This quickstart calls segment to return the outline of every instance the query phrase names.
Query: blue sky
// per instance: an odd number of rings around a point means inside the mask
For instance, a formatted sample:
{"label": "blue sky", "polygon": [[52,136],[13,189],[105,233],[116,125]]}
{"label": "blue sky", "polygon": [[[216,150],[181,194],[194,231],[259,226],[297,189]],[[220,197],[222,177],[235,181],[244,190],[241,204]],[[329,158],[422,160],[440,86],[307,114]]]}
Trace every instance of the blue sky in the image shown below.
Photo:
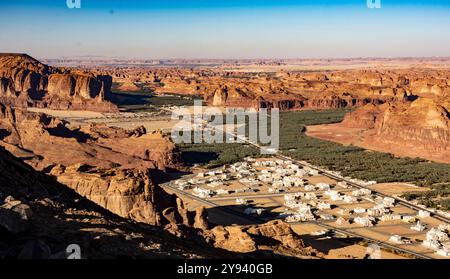
{"label": "blue sky", "polygon": [[1,0],[0,5],[0,23],[2,27],[0,46],[0,52],[25,52],[39,58],[49,58],[93,55],[98,56],[138,58],[321,58],[348,57],[450,56],[450,0],[396,0],[381,0],[382,9],[368,9],[365,0],[258,0],[187,0],[183,1],[167,0],[81,0],[81,9],[67,9],[66,0]]}

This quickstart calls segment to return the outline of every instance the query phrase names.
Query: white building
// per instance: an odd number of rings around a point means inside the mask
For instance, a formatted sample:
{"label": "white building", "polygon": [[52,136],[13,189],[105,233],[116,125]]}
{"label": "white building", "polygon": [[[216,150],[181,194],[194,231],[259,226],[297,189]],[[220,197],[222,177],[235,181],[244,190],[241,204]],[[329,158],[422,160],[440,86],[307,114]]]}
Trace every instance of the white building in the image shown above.
{"label": "white building", "polygon": [[327,229],[323,230],[322,230],[314,232],[311,233],[312,236],[322,236],[326,235],[330,233],[330,230],[325,230]]}
{"label": "white building", "polygon": [[361,225],[365,227],[369,227],[373,226],[373,222],[372,219],[371,219],[367,217],[356,217],[355,219],[354,217],[354,222]]}
{"label": "white building", "polygon": [[444,232],[450,233],[448,232],[450,232],[450,224],[440,224],[438,227],[438,229]]}
{"label": "white building", "polygon": [[428,248],[432,250],[439,251],[437,250],[441,249],[441,245],[438,240],[433,240],[425,239],[422,243],[423,246]]}
{"label": "white building", "polygon": [[352,191],[352,196],[359,197],[371,195],[371,190],[367,189],[360,189]]}
{"label": "white building", "polygon": [[297,193],[293,193],[285,194],[284,196],[284,200],[287,201],[294,201],[304,196],[304,193],[299,192]]}
{"label": "white building", "polygon": [[352,187],[348,185],[345,181],[340,181],[342,182],[338,182],[337,185],[339,187],[346,189]]}
{"label": "white building", "polygon": [[385,212],[385,209],[383,208],[379,208],[375,207],[373,208],[367,209],[367,213],[369,216],[378,217],[382,216]]}
{"label": "white building", "polygon": [[331,189],[329,188],[331,188],[329,184],[323,183],[317,183],[316,186],[319,190],[326,191]]}
{"label": "white building", "polygon": [[237,198],[236,200],[236,204],[241,205],[247,205],[249,204],[248,200],[240,198]]}
{"label": "white building", "polygon": [[333,215],[329,214],[320,214],[319,217],[324,220],[333,220],[335,219]]}
{"label": "white building", "polygon": [[225,195],[230,194],[230,191],[229,190],[221,189],[217,189],[216,192],[218,195]]}
{"label": "white building", "polygon": [[361,214],[366,213],[366,209],[365,208],[357,207],[353,209],[353,212],[356,214]]}
{"label": "white building", "polygon": [[345,201],[343,202],[350,203],[356,203],[358,201],[356,197],[352,196],[345,195],[343,199]]}
{"label": "white building", "polygon": [[312,192],[309,192],[304,194],[304,199],[309,200],[316,200],[317,198],[316,194]]}
{"label": "white building", "polygon": [[198,187],[195,187],[193,190],[194,195],[195,195],[201,198],[206,198],[214,196],[215,192],[211,190]]}
{"label": "white building", "polygon": [[262,214],[264,211],[264,209],[260,208],[253,208],[249,207],[244,210],[244,214],[249,215],[254,214],[258,215],[262,215]]}
{"label": "white building", "polygon": [[429,215],[431,215],[429,211],[421,210],[419,210],[418,215],[417,214],[418,218],[426,218],[431,216]]}
{"label": "white building", "polygon": [[218,181],[214,181],[212,182],[207,184],[208,187],[213,188],[219,187],[223,186],[223,183]]}
{"label": "white building", "polygon": [[414,223],[418,220],[413,216],[403,216],[402,218],[402,222],[403,221],[407,223]]}
{"label": "white building", "polygon": [[438,228],[432,228],[427,232],[426,237],[427,240],[435,240],[440,242],[444,242],[449,241],[449,239],[448,234],[444,231],[443,231]]}
{"label": "white building", "polygon": [[380,217],[380,220],[384,222],[387,221],[401,220],[402,218],[402,216],[398,214],[385,214]]}
{"label": "white building", "polygon": [[300,222],[311,221],[315,220],[315,218],[311,211],[312,210],[308,207],[303,207],[305,208],[299,208],[299,210],[295,213],[285,218],[286,222]]}
{"label": "white building", "polygon": [[389,242],[391,242],[397,244],[404,244],[404,242],[403,237],[402,237],[398,235],[393,235],[389,238]]}
{"label": "white building", "polygon": [[382,205],[384,205],[386,207],[393,207],[395,204],[395,199],[390,197],[384,197],[382,201]]}
{"label": "white building", "polygon": [[337,213],[340,215],[345,216],[350,214],[350,210],[345,208],[341,209],[339,209]]}
{"label": "white building", "polygon": [[339,192],[335,190],[328,190],[324,192],[324,196],[327,196],[334,201],[342,200],[342,198]]}
{"label": "white building", "polygon": [[321,210],[329,209],[331,208],[331,204],[326,202],[319,202],[319,204],[317,206],[318,209]]}
{"label": "white building", "polygon": [[410,229],[416,231],[421,232],[425,230],[427,228],[424,225],[419,222],[421,221],[418,221],[415,225],[411,226]]}

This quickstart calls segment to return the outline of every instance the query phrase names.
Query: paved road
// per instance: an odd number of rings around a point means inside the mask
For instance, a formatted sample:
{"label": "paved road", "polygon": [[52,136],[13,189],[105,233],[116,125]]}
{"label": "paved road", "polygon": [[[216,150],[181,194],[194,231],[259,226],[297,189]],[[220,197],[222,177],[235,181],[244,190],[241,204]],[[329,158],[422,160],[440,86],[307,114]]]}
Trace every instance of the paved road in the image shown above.
{"label": "paved road", "polygon": [[[300,161],[281,154],[278,152],[273,154],[274,157],[285,160],[289,160],[299,165],[320,171],[325,176],[338,181],[344,181],[349,185],[361,189],[368,189],[380,197],[389,197],[395,199],[400,204],[406,207],[417,211],[422,210],[428,211],[433,217],[446,223],[450,223],[450,219],[442,215],[428,209],[422,208],[406,201],[374,190],[364,185],[359,184],[325,170]],[[346,235],[363,239],[370,243],[374,243],[380,246],[402,252],[419,258],[428,259],[432,259],[432,257],[393,245],[355,233],[344,229],[340,229],[326,224],[315,221],[311,221],[308,223],[312,223],[318,226],[338,232]],[[170,183],[167,183],[160,186],[164,187],[168,187],[175,192],[212,207],[220,207],[223,211],[233,215],[238,216],[259,224],[267,221],[253,216],[249,216],[230,208],[222,207],[211,200],[203,199],[179,189]],[[235,134],[224,132],[228,135],[238,137],[246,143],[258,148],[262,148],[261,146]],[[264,195],[254,195],[254,198],[259,198],[264,197]],[[274,193],[266,196],[273,197]],[[220,200],[220,198],[216,198],[215,200]],[[253,197],[251,196],[247,196],[246,198]],[[298,223],[290,223],[294,225]],[[278,196],[284,195],[283,193]]]}
{"label": "paved road", "polygon": [[[293,225],[298,224],[310,223],[331,230],[335,231],[348,236],[359,238],[363,239],[370,243],[373,243],[386,248],[394,250],[411,255],[418,258],[425,259],[433,259],[433,258],[410,250],[399,247],[362,235],[343,229],[341,229],[322,223],[315,221],[311,221],[307,222],[289,223]],[[259,224],[264,224],[267,220],[260,218],[244,214],[236,210],[219,205],[210,200],[203,199],[184,191],[177,189],[172,183],[166,183],[159,186],[166,187],[179,194],[202,203],[209,206],[213,207],[218,208],[224,212],[242,218],[246,219],[254,223]]]}
{"label": "paved road", "polygon": [[[435,218],[448,224],[450,223],[450,219],[443,215],[428,209],[420,207],[409,202],[405,200],[379,192],[368,187],[367,186],[356,183],[345,178],[329,172],[329,171],[323,169],[300,161],[281,154],[278,152],[273,154],[274,157],[285,160],[289,160],[299,165],[308,167],[314,169],[323,173],[323,175],[335,180],[339,181],[343,181],[352,186],[361,189],[368,189],[377,195],[381,197],[387,197],[395,199],[397,202],[406,207],[417,211],[422,210],[429,212],[431,216]],[[259,148],[264,148],[256,143],[250,141],[244,137],[239,137],[240,139],[253,146]],[[228,133],[230,136],[234,136],[238,137],[239,136]]]}

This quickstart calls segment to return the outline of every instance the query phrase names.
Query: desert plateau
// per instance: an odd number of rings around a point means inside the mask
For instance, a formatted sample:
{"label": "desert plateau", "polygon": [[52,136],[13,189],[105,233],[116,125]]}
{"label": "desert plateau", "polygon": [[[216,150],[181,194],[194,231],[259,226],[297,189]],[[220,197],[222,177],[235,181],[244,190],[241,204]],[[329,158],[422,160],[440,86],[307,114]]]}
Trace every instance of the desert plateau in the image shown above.
{"label": "desert plateau", "polygon": [[243,4],[236,1],[174,1],[170,4],[159,1],[131,1],[116,3],[77,1],[43,1],[38,5],[22,1],[0,4],[0,22],[4,26],[0,47],[0,260],[23,259],[163,259],[182,260],[183,266],[193,260],[229,260],[246,263],[259,260],[276,265],[284,261],[299,262],[339,260],[393,259],[405,261],[422,259],[439,260],[450,259],[450,43],[449,3],[384,4],[379,9],[370,1],[325,1],[329,6],[307,1],[266,1]]}

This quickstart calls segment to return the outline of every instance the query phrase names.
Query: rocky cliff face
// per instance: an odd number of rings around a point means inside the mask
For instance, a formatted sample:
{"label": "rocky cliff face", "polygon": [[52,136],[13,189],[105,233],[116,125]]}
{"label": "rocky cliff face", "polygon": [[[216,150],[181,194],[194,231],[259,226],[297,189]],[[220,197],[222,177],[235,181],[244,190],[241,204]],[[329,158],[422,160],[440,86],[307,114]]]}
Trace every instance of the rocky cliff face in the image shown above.
{"label": "rocky cliff face", "polygon": [[154,179],[150,173],[164,170],[168,166],[175,166],[177,162],[177,154],[174,144],[167,138],[158,133],[147,134],[144,128],[140,128],[130,131],[99,125],[92,125],[82,129],[78,128],[72,129],[58,119],[41,114],[36,114],[0,105],[0,144],[16,156],[24,160],[36,169],[52,173],[64,184],[110,211],[124,217],[128,217],[151,224],[163,224],[161,212],[170,205],[162,204],[160,208],[154,200],[172,200],[165,196],[154,198],[161,193],[155,185]]}
{"label": "rocky cliff face", "polygon": [[412,102],[388,103],[380,106],[368,105],[354,112],[348,114],[342,124],[346,127],[367,129],[366,136],[375,140],[394,145],[402,144],[413,145],[419,148],[434,152],[450,151],[450,115],[448,109],[442,105],[431,99],[425,98],[420,98]]}
{"label": "rocky cliff face", "polygon": [[[129,255],[150,256],[155,254],[145,252],[143,241],[149,241],[149,229],[140,229],[142,236],[135,237],[131,234],[137,226],[132,227],[128,221],[120,220],[117,216],[156,227],[151,233],[157,232],[161,235],[169,233],[197,246],[192,255],[232,255],[220,250],[216,253],[214,247],[241,253],[258,253],[262,250],[269,250],[276,255],[298,257],[317,257],[322,256],[314,250],[305,246],[298,236],[283,222],[249,227],[228,226],[210,230],[205,209],[200,207],[195,211],[188,211],[182,201],[175,195],[170,195],[158,186],[158,179],[165,167],[176,165],[176,149],[169,139],[158,133],[147,134],[143,127],[131,131],[99,125],[93,125],[82,128],[72,128],[58,119],[41,114],[32,113],[0,105],[0,146],[0,199],[5,199],[4,195],[13,195],[0,210],[0,236],[5,229],[8,234],[30,233],[28,218],[32,218],[27,209],[40,212],[42,203],[53,209],[45,209],[45,217],[40,213],[33,226],[46,231],[44,224],[51,226],[45,233],[54,235],[57,230],[62,230],[63,222],[58,220],[53,223],[55,209],[64,218],[72,221],[65,230],[77,221],[80,228],[88,228],[87,238],[93,234],[101,238],[107,235],[115,235],[123,240],[121,234],[130,233],[126,238],[127,244],[116,240],[117,245],[123,245],[123,249],[134,247],[135,251]],[[49,247],[46,243],[32,242],[32,249],[46,250],[42,257],[50,257]],[[42,170],[39,175],[30,167],[9,155],[4,163],[3,155],[8,153],[2,149],[5,148],[37,170]],[[83,197],[97,205],[97,209],[90,211],[82,207],[86,201]],[[58,250],[65,241],[69,241],[66,237],[74,237],[69,233],[62,233],[59,237],[64,238],[55,245]],[[236,237],[247,239],[246,246],[232,246]],[[96,253],[88,247],[89,254],[102,258],[107,252],[100,250]],[[47,190],[52,191],[53,195],[58,197],[57,204],[47,197]],[[27,198],[27,202],[22,206],[14,201],[15,197]],[[75,193],[83,200],[73,210]],[[61,198],[62,193],[67,193],[68,189],[74,190],[67,200]],[[50,189],[39,181],[42,177],[52,185]],[[10,251],[7,256],[16,256],[23,252],[17,251]],[[117,255],[118,251],[111,249],[107,254],[112,256]],[[210,252],[197,252],[205,248],[210,247]],[[174,239],[169,245],[180,246]],[[10,243],[0,241],[0,247]],[[20,179],[14,180],[16,174],[21,174]],[[179,247],[180,251],[190,250]],[[241,231],[237,236],[233,231]],[[165,240],[172,238],[166,234]],[[117,232],[119,223],[122,228]],[[116,215],[107,215],[109,211]],[[0,257],[4,256],[0,248]],[[220,231],[227,231],[226,236]],[[50,175],[53,179],[42,173]]]}
{"label": "rocky cliff face", "polygon": [[283,254],[295,257],[317,257],[323,257],[324,255],[309,247],[306,247],[302,240],[294,233],[289,225],[281,221],[272,221],[262,225],[242,226],[229,226],[227,227],[217,226],[206,233],[206,237],[213,243],[215,247],[237,252],[253,252],[259,250],[271,250]]}
{"label": "rocky cliff face", "polygon": [[104,75],[95,75],[91,73],[53,68],[43,64],[27,55],[19,54],[0,54],[0,102],[11,105],[22,107],[32,106],[37,107],[47,107],[55,109],[65,109],[90,110],[104,112],[113,112],[118,110],[116,106],[106,101],[105,100],[105,95],[110,93],[112,82],[112,77]]}
{"label": "rocky cliff face", "polygon": [[118,217],[83,197],[46,175],[36,171],[16,158],[0,146],[0,259],[65,259],[71,254],[66,252],[67,247],[72,244],[76,244],[81,247],[81,257],[87,259],[108,258],[224,258],[245,257],[244,255],[215,248],[207,243],[204,238],[193,230],[189,232],[190,237],[180,238],[158,226],[137,224],[133,221]]}
{"label": "rocky cliff face", "polygon": [[118,69],[114,68],[99,70],[99,72],[112,75],[117,83],[124,85],[138,82],[146,88],[157,93],[175,93],[191,95],[202,95],[207,103],[215,106],[267,108],[278,108],[282,110],[301,109],[318,109],[352,107],[358,107],[369,103],[378,104],[406,99],[413,99],[417,97],[444,97],[450,95],[449,73],[445,70],[415,68],[400,70],[348,70],[321,72],[280,72],[276,73],[228,72],[223,70],[219,68],[186,69],[166,68],[148,70],[136,68],[130,69]]}

